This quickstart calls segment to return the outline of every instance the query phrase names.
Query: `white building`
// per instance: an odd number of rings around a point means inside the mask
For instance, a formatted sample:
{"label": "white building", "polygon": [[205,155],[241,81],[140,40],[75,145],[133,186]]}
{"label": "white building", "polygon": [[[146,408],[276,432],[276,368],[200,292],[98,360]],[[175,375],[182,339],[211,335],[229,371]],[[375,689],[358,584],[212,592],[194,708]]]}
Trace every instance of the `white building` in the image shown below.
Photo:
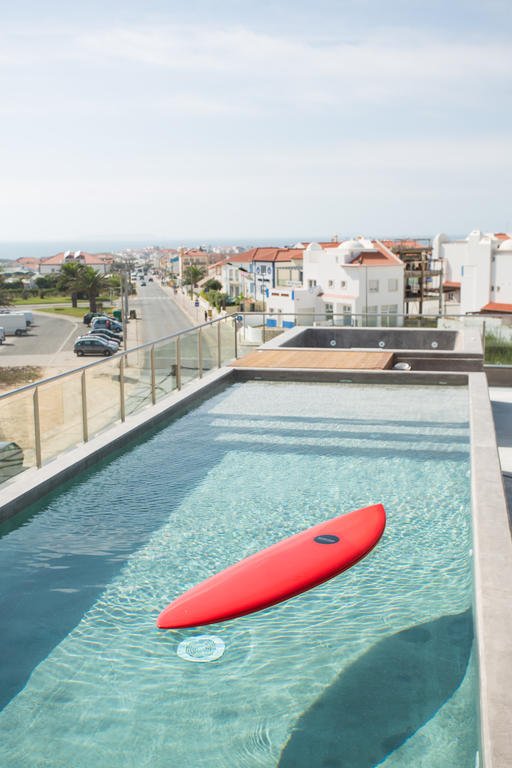
{"label": "white building", "polygon": [[[433,245],[433,258],[443,260],[444,286],[453,293],[455,302],[460,302],[461,314],[491,310],[500,312],[499,305],[512,305],[512,240],[510,235],[502,233],[497,234],[483,233],[479,230],[474,230],[464,239],[452,239],[441,233],[435,237]],[[444,312],[450,311],[449,304],[445,303]]]}
{"label": "white building", "polygon": [[62,252],[50,257],[40,259],[39,271],[41,275],[45,275],[59,272],[63,264],[68,263],[74,263],[92,267],[100,274],[107,274],[111,272],[114,261],[114,257],[110,254],[92,254],[81,251],[72,252]]}
{"label": "white building", "polygon": [[277,287],[269,291],[267,301],[268,312],[287,313],[300,313],[319,320],[332,319],[340,324],[350,322],[353,315],[359,316],[357,324],[396,324],[402,321],[395,316],[404,314],[404,263],[379,241],[372,241],[362,237],[340,243],[310,243],[303,252],[303,288],[287,288]]}

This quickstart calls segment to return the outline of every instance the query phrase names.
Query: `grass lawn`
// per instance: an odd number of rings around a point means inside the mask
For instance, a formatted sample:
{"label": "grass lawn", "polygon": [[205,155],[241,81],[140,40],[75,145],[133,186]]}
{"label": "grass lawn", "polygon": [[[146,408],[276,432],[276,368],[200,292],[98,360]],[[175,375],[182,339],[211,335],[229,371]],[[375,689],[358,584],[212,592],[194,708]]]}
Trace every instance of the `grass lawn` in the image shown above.
{"label": "grass lawn", "polygon": [[[74,308],[70,306],[52,307],[39,307],[38,311],[55,314],[60,316],[64,315],[82,319],[85,314],[90,310],[88,304],[85,306]],[[102,311],[109,313],[112,311],[113,307],[103,305]]]}
{"label": "grass lawn", "polygon": [[[12,299],[13,305],[39,305],[56,304],[60,303],[67,304],[71,307],[71,300],[69,295],[54,295],[52,296],[45,296],[43,299],[38,296],[25,299],[17,298]],[[110,297],[101,297],[96,300],[105,306],[110,303]],[[88,300],[79,300],[78,303],[79,307],[88,308],[89,304]]]}

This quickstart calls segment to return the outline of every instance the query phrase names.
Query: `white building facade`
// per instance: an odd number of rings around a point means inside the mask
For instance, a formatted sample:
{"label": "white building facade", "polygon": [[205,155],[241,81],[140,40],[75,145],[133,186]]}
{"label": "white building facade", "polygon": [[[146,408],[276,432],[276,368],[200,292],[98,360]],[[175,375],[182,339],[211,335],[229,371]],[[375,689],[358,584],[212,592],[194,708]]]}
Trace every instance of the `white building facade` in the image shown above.
{"label": "white building facade", "polygon": [[315,320],[329,320],[341,324],[356,323],[362,325],[401,325],[404,308],[404,263],[382,243],[364,238],[359,238],[336,244],[326,244],[310,243],[303,252],[303,287],[286,289],[278,286],[269,291],[267,302],[268,312],[304,314],[306,323]]}
{"label": "white building facade", "polygon": [[[465,239],[451,239],[443,234],[436,235],[433,244],[433,258],[442,259],[445,284],[459,289],[460,314],[479,312],[488,309],[488,304],[512,304],[512,237],[504,233],[497,234],[483,233],[479,230],[473,230]],[[449,312],[449,305],[445,304],[444,310]]]}

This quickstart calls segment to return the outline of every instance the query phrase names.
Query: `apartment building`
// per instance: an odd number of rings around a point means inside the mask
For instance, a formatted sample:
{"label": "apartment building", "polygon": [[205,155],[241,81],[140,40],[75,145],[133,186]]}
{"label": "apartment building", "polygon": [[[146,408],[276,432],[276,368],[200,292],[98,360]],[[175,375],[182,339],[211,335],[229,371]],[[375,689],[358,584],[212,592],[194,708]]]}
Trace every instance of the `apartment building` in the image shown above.
{"label": "apartment building", "polygon": [[396,317],[403,314],[404,300],[404,263],[381,242],[360,237],[337,243],[309,243],[302,253],[303,283],[301,287],[274,286],[269,290],[266,302],[269,312],[286,313],[302,313],[318,319],[330,319],[338,316],[337,322],[350,322],[350,316],[360,315],[364,323],[373,324],[378,322],[394,324],[400,321]]}
{"label": "apartment building", "polygon": [[[489,311],[491,304],[494,312],[510,311],[499,307],[512,305],[512,235],[505,233],[483,233],[479,230],[474,230],[464,239],[453,239],[444,234],[437,234],[433,243],[433,258],[442,260],[443,266],[445,296],[451,296],[451,303],[456,305],[461,314]],[[445,300],[444,311],[451,311],[449,299]]]}
{"label": "apartment building", "polygon": [[110,254],[92,254],[82,251],[65,251],[50,257],[40,259],[39,268],[39,274],[44,275],[59,272],[64,263],[75,263],[94,268],[99,274],[107,274],[111,272],[114,261],[114,257]]}

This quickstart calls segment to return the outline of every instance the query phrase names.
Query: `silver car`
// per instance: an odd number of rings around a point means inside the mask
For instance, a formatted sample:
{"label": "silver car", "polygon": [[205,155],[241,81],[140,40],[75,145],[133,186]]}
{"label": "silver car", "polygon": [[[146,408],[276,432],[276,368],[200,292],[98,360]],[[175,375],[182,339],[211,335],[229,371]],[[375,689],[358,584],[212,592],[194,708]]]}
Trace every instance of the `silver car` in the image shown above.
{"label": "silver car", "polygon": [[75,342],[74,347],[74,351],[77,356],[92,355],[98,355],[109,356],[115,354],[118,350],[119,346],[116,342],[112,342],[104,338],[91,335],[78,338]]}

